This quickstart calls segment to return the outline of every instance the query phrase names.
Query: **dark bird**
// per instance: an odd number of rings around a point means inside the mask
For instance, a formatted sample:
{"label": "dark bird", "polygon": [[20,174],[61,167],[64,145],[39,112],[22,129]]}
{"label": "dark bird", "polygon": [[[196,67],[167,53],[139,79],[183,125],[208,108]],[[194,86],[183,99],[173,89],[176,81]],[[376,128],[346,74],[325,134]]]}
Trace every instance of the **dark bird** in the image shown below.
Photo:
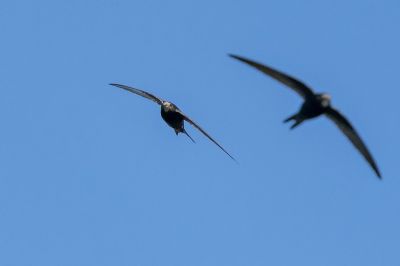
{"label": "dark bird", "polygon": [[302,82],[288,75],[267,66],[239,56],[230,54],[229,56],[249,65],[253,67],[291,88],[302,97],[304,101],[299,111],[291,116],[284,120],[284,122],[295,121],[291,126],[292,129],[300,125],[303,121],[320,116],[320,115],[324,114],[333,121],[359,151],[367,161],[373,169],[378,177],[381,178],[380,172],[376,163],[368,149],[356,131],[347,119],[338,111],[331,106],[331,96],[325,93],[314,93],[313,90]]}
{"label": "dark bird", "polygon": [[184,127],[184,121],[186,121],[196,128],[219,147],[223,151],[231,158],[236,161],[234,157],[233,157],[218,143],[207,133],[196,123],[182,112],[176,105],[168,101],[163,100],[145,91],[130,87],[125,85],[115,84],[110,84],[110,85],[118,87],[128,91],[146,98],[153,101],[161,106],[161,116],[168,125],[173,128],[176,134],[182,133],[186,135],[194,142],[193,138],[188,134]]}

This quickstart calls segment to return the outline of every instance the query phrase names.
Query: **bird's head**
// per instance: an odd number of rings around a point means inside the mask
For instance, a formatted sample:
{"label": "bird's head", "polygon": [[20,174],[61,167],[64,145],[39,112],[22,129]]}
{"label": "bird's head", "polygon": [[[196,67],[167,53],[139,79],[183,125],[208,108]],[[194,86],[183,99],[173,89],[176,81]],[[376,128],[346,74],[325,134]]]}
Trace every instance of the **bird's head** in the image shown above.
{"label": "bird's head", "polygon": [[170,107],[171,107],[171,103],[167,101],[163,101],[162,105],[167,108]]}
{"label": "bird's head", "polygon": [[163,101],[162,106],[162,107],[165,111],[169,111],[175,109],[174,106],[175,108],[174,104],[171,104],[173,103],[167,101]]}
{"label": "bird's head", "polygon": [[326,108],[330,106],[331,102],[331,96],[329,94],[325,93],[320,93],[322,94],[317,94],[317,97],[323,107]]}

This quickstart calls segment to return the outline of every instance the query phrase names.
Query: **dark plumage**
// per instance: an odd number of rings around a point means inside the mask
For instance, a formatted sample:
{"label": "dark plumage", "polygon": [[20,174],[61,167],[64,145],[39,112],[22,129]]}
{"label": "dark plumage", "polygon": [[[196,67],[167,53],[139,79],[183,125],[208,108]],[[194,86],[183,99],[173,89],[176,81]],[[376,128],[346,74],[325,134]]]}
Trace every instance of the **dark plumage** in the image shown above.
{"label": "dark plumage", "polygon": [[174,104],[170,102],[161,99],[145,91],[130,87],[125,85],[115,84],[110,84],[110,85],[118,87],[128,91],[146,98],[155,102],[161,106],[161,115],[163,119],[169,126],[173,128],[176,134],[182,133],[186,135],[194,142],[193,138],[187,133],[184,127],[184,121],[186,121],[196,128],[219,147],[223,151],[231,158],[236,161],[228,152],[207,133],[197,124],[187,116]]}
{"label": "dark plumage", "polygon": [[230,55],[231,57],[236,59],[251,66],[268,75],[274,79],[288,86],[301,96],[304,100],[299,112],[287,118],[284,122],[294,121],[291,127],[292,130],[306,120],[317,117],[324,114],[333,121],[359,151],[367,161],[375,172],[378,177],[381,178],[381,174],[376,163],[371,154],[356,131],[347,119],[338,111],[331,106],[331,98],[328,94],[322,93],[314,93],[313,90],[303,83],[290,76],[276,70],[267,66],[245,58],[235,55]]}

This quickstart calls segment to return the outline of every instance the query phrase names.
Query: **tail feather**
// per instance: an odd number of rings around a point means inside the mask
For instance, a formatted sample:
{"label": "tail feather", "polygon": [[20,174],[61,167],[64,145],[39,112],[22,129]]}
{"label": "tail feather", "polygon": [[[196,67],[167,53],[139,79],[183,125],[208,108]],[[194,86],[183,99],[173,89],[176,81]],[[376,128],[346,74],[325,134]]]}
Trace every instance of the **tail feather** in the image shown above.
{"label": "tail feather", "polygon": [[286,123],[292,120],[297,120],[298,116],[298,114],[295,114],[291,116],[284,120],[283,122]]}
{"label": "tail feather", "polygon": [[300,125],[304,120],[304,118],[302,118],[302,116],[297,113],[293,115],[292,115],[283,121],[285,123],[289,122],[290,121],[294,120],[294,122],[291,126],[290,129],[293,129]]}
{"label": "tail feather", "polygon": [[184,128],[183,128],[181,132],[183,133],[191,139],[193,143],[195,143],[194,139],[190,136]]}
{"label": "tail feather", "polygon": [[303,121],[304,120],[296,120],[294,124],[292,124],[290,128],[291,130],[295,128],[300,125]]}

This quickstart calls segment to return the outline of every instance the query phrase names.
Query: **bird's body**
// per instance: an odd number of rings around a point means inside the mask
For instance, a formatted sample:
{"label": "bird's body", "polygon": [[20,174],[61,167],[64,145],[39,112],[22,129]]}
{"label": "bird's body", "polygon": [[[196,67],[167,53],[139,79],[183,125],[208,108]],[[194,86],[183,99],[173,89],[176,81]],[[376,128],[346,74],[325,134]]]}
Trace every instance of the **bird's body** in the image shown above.
{"label": "bird's body", "polygon": [[161,116],[166,123],[171,127],[173,128],[176,134],[183,133],[187,135],[194,143],[194,141],[188,134],[184,128],[184,118],[181,114],[181,112],[179,108],[174,104],[170,102],[166,101],[165,100],[161,106]]}
{"label": "bird's body", "polygon": [[318,117],[319,116],[323,114],[329,109],[330,105],[330,96],[327,94],[314,94],[314,95],[307,98],[303,103],[298,113],[295,114],[284,120],[284,122],[288,122],[292,120],[296,121],[295,122],[291,127],[292,129],[301,124],[303,121]]}
{"label": "bird's body", "polygon": [[184,120],[182,116],[176,111],[180,109],[175,105],[173,104],[168,102],[164,102],[161,106],[161,116],[166,123],[176,131],[181,131],[182,128],[183,130],[184,124]]}
{"label": "bird's body", "polygon": [[377,165],[371,154],[362,140],[356,131],[347,119],[338,111],[331,106],[331,97],[325,93],[314,93],[312,89],[302,82],[284,73],[270,67],[237,55],[229,55],[232,57],[255,68],[276,80],[286,85],[300,95],[304,101],[298,113],[291,116],[284,120],[285,123],[293,120],[294,122],[291,127],[292,129],[300,125],[303,121],[317,117],[324,114],[336,124],[339,128],[348,138],[352,143],[360,152],[370,165],[380,179],[381,175]]}
{"label": "bird's body", "polygon": [[175,110],[179,109],[174,105],[168,102],[168,106],[162,105],[161,108],[161,115],[164,121],[177,132],[179,132],[183,129],[184,125],[184,121],[181,115]]}
{"label": "bird's body", "polygon": [[187,116],[174,104],[168,101],[159,98],[145,91],[130,87],[125,85],[115,84],[110,84],[110,85],[118,87],[128,91],[146,98],[155,102],[161,106],[161,116],[166,123],[172,128],[173,128],[176,134],[182,133],[186,135],[194,142],[193,138],[188,134],[184,127],[184,121],[186,121],[196,128],[201,132],[214,143],[231,158],[236,161],[228,152],[207,133],[196,123]]}
{"label": "bird's body", "polygon": [[326,111],[330,104],[330,100],[326,98],[330,97],[326,94],[316,94],[313,98],[305,100],[301,107],[301,108],[299,113],[303,115],[306,119],[314,118],[322,114]]}

